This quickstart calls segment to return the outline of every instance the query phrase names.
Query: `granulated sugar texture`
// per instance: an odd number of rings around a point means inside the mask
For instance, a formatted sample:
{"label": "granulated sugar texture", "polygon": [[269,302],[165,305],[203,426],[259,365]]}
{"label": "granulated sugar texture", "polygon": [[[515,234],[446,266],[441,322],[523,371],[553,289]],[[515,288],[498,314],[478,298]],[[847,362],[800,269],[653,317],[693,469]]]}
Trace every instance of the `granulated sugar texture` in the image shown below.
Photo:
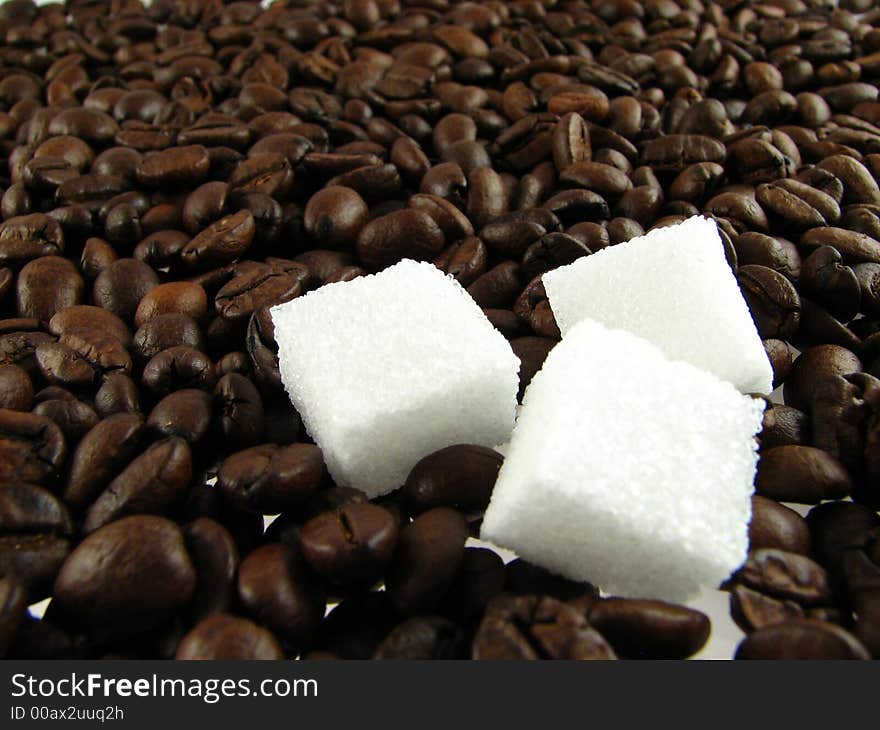
{"label": "granulated sugar texture", "polygon": [[523,557],[571,579],[592,581],[610,593],[678,600],[694,596],[702,586],[716,586],[744,562],[748,546],[747,529],[757,456],[754,435],[760,431],[764,402],[741,394],[731,385],[687,363],[669,361],[657,347],[633,335],[588,320],[574,326],[550,355],[529,388],[482,527],[482,537],[519,553]]}
{"label": "granulated sugar texture", "polygon": [[743,392],[769,393],[772,389],[772,369],[736,280],[727,263],[715,222],[696,215],[677,225],[660,228],[621,244],[604,249],[544,275],[543,281],[550,304],[563,336],[578,322],[587,318],[601,322],[609,327],[626,330],[653,342],[670,358],[689,362],[732,383]]}
{"label": "granulated sugar texture", "polygon": [[519,362],[504,337],[497,332],[461,286],[430,264],[404,260],[380,273],[324,287],[271,309],[283,383],[309,432],[321,448],[335,484],[359,488],[371,496],[384,494],[403,484],[408,473],[418,460],[435,450],[458,442],[493,446],[509,439],[515,415]]}

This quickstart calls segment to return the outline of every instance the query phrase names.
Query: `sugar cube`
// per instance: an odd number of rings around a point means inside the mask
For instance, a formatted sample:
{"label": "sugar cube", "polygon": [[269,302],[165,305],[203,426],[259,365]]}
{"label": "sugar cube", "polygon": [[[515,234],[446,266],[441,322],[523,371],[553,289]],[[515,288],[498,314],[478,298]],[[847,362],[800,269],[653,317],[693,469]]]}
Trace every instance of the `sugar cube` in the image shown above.
{"label": "sugar cube", "polygon": [[425,455],[458,442],[493,446],[507,440],[514,424],[519,363],[506,339],[493,326],[462,287],[431,264],[404,260],[380,273],[326,286],[271,309],[283,383],[311,436],[322,449],[330,474],[338,485],[357,487],[372,497],[384,494],[403,484],[410,469]]}
{"label": "sugar cube", "polygon": [[679,224],[653,230],[645,235],[602,250],[545,274],[543,281],[550,305],[563,336],[579,321],[586,318],[597,320],[610,327],[627,330],[656,344],[670,358],[689,362],[732,383],[741,391],[766,394],[772,391],[772,369],[746,303],[726,259],[716,222],[695,215]]}
{"label": "sugar cube", "polygon": [[521,557],[574,580],[588,580],[615,594],[684,601],[705,586],[716,586],[744,562],[757,456],[755,436],[761,426],[764,402],[739,393],[732,385],[688,363],[668,360],[656,346],[632,334],[586,320],[571,328],[530,384],[482,526],[481,538],[518,552]]}

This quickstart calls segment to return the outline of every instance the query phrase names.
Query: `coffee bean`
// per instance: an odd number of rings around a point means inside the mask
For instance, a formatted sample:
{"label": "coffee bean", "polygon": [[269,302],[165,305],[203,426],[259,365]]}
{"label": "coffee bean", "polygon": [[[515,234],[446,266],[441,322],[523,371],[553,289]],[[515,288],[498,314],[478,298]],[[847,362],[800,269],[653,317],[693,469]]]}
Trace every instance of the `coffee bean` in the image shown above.
{"label": "coffee bean", "polygon": [[220,613],[209,616],[197,624],[181,641],[177,648],[175,658],[181,660],[279,660],[284,658],[283,651],[274,636],[269,631],[246,619]]}
{"label": "coffee bean", "polygon": [[51,484],[59,477],[61,467],[67,455],[67,446],[62,431],[50,420],[42,416],[3,409],[0,409],[0,481],[22,481],[40,484]]}
{"label": "coffee bean", "polygon": [[499,470],[503,462],[502,456],[493,450],[478,445],[455,445],[440,450],[423,458],[412,468],[403,488],[408,507],[415,512],[421,512],[436,507],[452,507],[464,512],[482,511],[487,506]]}
{"label": "coffee bean", "polygon": [[412,258],[418,260],[431,259],[441,251],[444,243],[444,236],[439,227],[427,213],[414,209],[405,209],[379,217],[366,224],[361,230],[357,240],[357,253],[367,266],[373,269],[383,268],[404,258]]}
{"label": "coffee bean", "polygon": [[845,468],[837,459],[826,452],[809,446],[785,445],[762,451],[755,482],[757,492],[762,496],[783,501],[815,504],[825,499],[838,499],[848,495],[852,488],[851,480]]}
{"label": "coffee bean", "polygon": [[465,635],[461,628],[450,620],[437,616],[417,616],[405,620],[391,631],[375,650],[372,658],[379,660],[402,660],[427,659],[438,660],[467,658],[468,647]]}
{"label": "coffee bean", "polygon": [[224,495],[240,508],[265,514],[273,514],[301,504],[321,485],[325,478],[325,468],[323,458],[318,447],[308,444],[295,444],[281,448],[271,444],[264,444],[230,455],[218,469],[218,486]]}
{"label": "coffee bean", "polygon": [[582,614],[574,608],[549,597],[533,596],[512,596],[503,593],[490,602],[472,643],[472,658],[477,660],[598,659],[616,659],[613,649],[595,629],[591,628]]}
{"label": "coffee bean", "polygon": [[354,503],[317,515],[303,526],[300,537],[301,553],[312,569],[332,583],[349,587],[356,585],[368,587],[380,577],[393,555],[398,537],[397,523],[388,511],[376,505]]}
{"label": "coffee bean", "polygon": [[248,555],[240,565],[237,582],[239,599],[246,612],[274,633],[279,640],[293,650],[306,644],[316,631],[324,614],[325,602],[323,595],[307,574],[300,558],[292,548],[283,544],[275,543],[262,546]]}
{"label": "coffee bean", "polygon": [[[181,258],[186,265],[192,268],[202,270],[237,260],[250,246],[255,234],[254,216],[247,210],[241,210],[236,213],[221,218],[207,227],[184,246],[180,253]],[[147,320],[143,319],[138,323],[136,313],[136,324],[142,324]]]}
{"label": "coffee bean", "polygon": [[835,345],[819,345],[805,350],[795,361],[790,375],[784,384],[784,395],[786,403],[802,410],[809,411],[816,386],[825,377],[835,375],[848,375],[862,370],[862,366],[857,356],[846,348]]}
{"label": "coffee bean", "polygon": [[736,649],[735,659],[869,659],[870,655],[862,644],[850,633],[836,625],[814,619],[801,618],[789,620],[767,626],[756,631],[744,639]]}
{"label": "coffee bean", "polygon": [[31,379],[23,369],[13,364],[1,364],[0,369],[0,408],[5,409],[23,411],[29,410],[33,401],[34,391]]}
{"label": "coffee bean", "polygon": [[183,438],[171,437],[153,444],[114,478],[86,512],[82,528],[87,534],[111,522],[131,514],[166,514],[183,499],[192,476],[192,455],[188,443]]}
{"label": "coffee bean", "polygon": [[447,507],[438,507],[425,512],[401,530],[397,549],[386,576],[386,589],[397,611],[403,615],[410,615],[430,608],[438,603],[447,590],[459,567],[468,533],[466,523],[459,513]]}
{"label": "coffee bean", "polygon": [[752,550],[764,548],[773,548],[803,555],[809,555],[811,542],[809,527],[798,513],[774,500],[755,494],[752,498],[752,515],[749,527],[749,543]]}
{"label": "coffee bean", "polygon": [[120,259],[110,264],[99,273],[93,285],[93,300],[96,305],[108,310],[126,322],[131,322],[139,303],[148,292],[159,284],[158,276],[146,263],[133,259]]}
{"label": "coffee bean", "polygon": [[708,640],[710,629],[709,618],[701,612],[684,606],[658,601],[612,597],[596,601],[589,610],[586,620],[611,644],[618,655],[632,658],[683,659],[699,651]]}
{"label": "coffee bean", "polygon": [[144,632],[170,617],[187,604],[193,595],[196,579],[194,568],[186,552],[182,534],[175,524],[161,517],[140,515],[118,520],[101,528],[84,539],[65,560],[55,581],[54,600],[60,604],[58,608],[81,628],[94,636],[129,636]]}
{"label": "coffee bean", "polygon": [[196,571],[196,586],[190,611],[194,617],[201,618],[228,610],[232,603],[235,592],[235,578],[239,564],[239,553],[233,537],[220,523],[208,518],[199,518],[184,527],[183,532],[187,548]]}

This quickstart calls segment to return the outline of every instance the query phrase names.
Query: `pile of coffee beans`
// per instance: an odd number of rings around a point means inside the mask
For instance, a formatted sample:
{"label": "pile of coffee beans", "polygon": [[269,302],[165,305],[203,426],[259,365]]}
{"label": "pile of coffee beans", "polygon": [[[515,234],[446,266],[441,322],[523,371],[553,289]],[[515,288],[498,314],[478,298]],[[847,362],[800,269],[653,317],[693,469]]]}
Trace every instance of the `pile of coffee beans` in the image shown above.
{"label": "pile of coffee beans", "polygon": [[[698,652],[711,632],[706,615],[680,605],[611,597],[465,541],[476,532],[503,457],[491,450],[462,444],[428,456],[393,495],[371,502],[359,491],[334,484],[281,387],[269,307],[329,283],[349,280],[406,258],[429,260],[461,282],[519,356],[523,389],[560,336],[539,278],[545,271],[698,213],[714,218],[786,399],[765,411],[749,561],[727,582],[733,616],[747,635],[735,653],[741,658],[880,657],[880,11],[872,0],[480,0],[280,0],[263,9],[258,2],[203,0],[73,0],[36,7],[32,0],[9,0],[0,7],[0,273],[0,655],[15,658],[683,658]],[[41,621],[26,607],[52,597]],[[780,502],[812,506],[805,518]]]}

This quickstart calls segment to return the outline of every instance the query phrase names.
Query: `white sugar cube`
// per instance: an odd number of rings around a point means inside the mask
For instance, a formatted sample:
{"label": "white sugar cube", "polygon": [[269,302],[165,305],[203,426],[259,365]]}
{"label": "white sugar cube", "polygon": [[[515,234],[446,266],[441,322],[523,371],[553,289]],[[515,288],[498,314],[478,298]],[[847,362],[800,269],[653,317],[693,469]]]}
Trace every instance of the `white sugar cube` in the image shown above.
{"label": "white sugar cube", "polygon": [[508,343],[459,284],[430,264],[405,260],[379,273],[323,287],[271,309],[283,383],[311,436],[322,449],[330,474],[338,485],[356,487],[375,497],[402,485],[412,467],[428,453],[459,442],[493,446],[509,439],[515,416],[519,362]]}
{"label": "white sugar cube", "polygon": [[604,249],[544,275],[543,281],[550,305],[563,336],[580,320],[592,319],[611,327],[629,331],[653,342],[671,359],[687,361],[733,384],[741,391],[766,394],[772,391],[772,369],[746,303],[727,263],[716,223],[703,217],[694,216],[677,225],[660,228],[621,244]]}
{"label": "white sugar cube", "polygon": [[634,335],[587,320],[576,325],[552,351],[527,390],[509,448],[482,525],[482,537],[552,571],[575,580],[590,580],[610,593],[684,601],[705,586],[716,586],[744,562],[757,457],[755,437],[761,426],[764,402],[739,393],[732,385],[687,363],[668,360],[656,346]]}

